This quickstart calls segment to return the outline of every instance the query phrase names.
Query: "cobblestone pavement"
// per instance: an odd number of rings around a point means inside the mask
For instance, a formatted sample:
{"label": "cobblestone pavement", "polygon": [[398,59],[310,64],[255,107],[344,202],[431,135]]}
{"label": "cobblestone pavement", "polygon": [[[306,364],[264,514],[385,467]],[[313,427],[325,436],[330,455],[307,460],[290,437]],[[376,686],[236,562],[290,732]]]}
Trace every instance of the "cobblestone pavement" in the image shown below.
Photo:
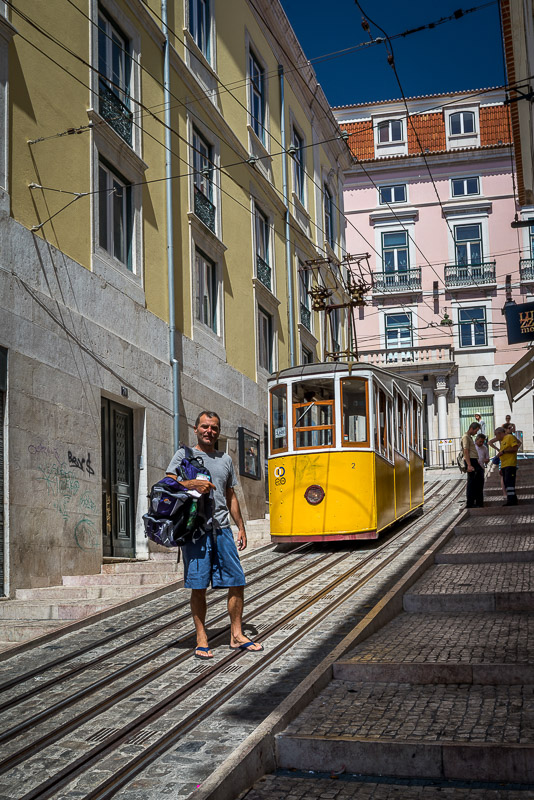
{"label": "cobblestone pavement", "polygon": [[[86,721],[2,776],[4,796],[18,798],[70,762],[110,739],[126,723],[133,720],[207,669],[221,665],[217,678],[202,685],[170,710],[100,757],[93,769],[58,791],[54,798],[82,798],[180,723],[194,717],[197,723],[178,739],[177,743],[117,793],[117,797],[148,800],[165,797],[181,800],[189,795],[281,701],[367,613],[369,609],[454,518],[458,506],[449,505],[440,520],[425,531],[397,559],[302,638],[293,639],[300,626],[338,598],[350,587],[357,585],[358,575],[333,588],[293,620],[267,636],[264,654],[229,654],[227,638],[215,649],[215,658],[207,665],[192,659],[192,633],[187,602],[189,593],[184,589],[101,623],[0,663],[0,684],[60,655],[74,653],[78,647],[98,643],[100,636],[118,632],[135,621],[139,626],[152,613],[164,611],[183,602],[179,611],[148,624],[70,661],[0,695],[0,702],[22,696],[27,689],[62,673],[74,664],[84,664],[119,644],[131,642],[144,631],[154,631],[163,622],[184,617],[154,637],[93,666],[89,670],[1,713],[4,729],[86,688],[94,679],[102,679],[100,689],[42,722],[23,737],[13,737],[3,744],[3,758],[17,752],[21,745],[30,743],[60,725],[64,731],[77,714],[86,714]],[[291,554],[277,556],[277,575],[260,580],[247,590],[246,614],[250,616],[247,632],[255,637],[309,597],[387,542],[387,537],[379,541],[310,549],[297,564]],[[203,720],[198,710],[240,677],[244,676],[242,689]],[[313,571],[318,573],[311,584],[282,599],[281,588],[253,601],[254,594],[267,589],[274,580],[282,580],[288,590]],[[131,674],[112,680],[134,657],[141,658],[160,645],[163,651]],[[126,692],[110,708],[91,719],[95,702],[108,699],[118,690]],[[249,569],[274,560],[271,550],[255,554],[247,564]],[[218,593],[209,597],[216,602],[207,615],[224,614],[225,595]],[[245,681],[248,669],[265,661],[267,668]],[[148,681],[149,672],[159,665],[167,671]],[[283,649],[279,657],[266,663],[278,645]],[[422,531],[428,521],[425,517],[414,524]],[[130,692],[133,680],[141,679],[138,688]],[[221,631],[225,619],[210,626]],[[347,559],[335,566],[334,562],[344,555]],[[460,485],[454,481],[445,491]],[[411,528],[403,540],[414,534]],[[228,655],[232,661],[222,663]]]}
{"label": "cobblestone pavement", "polygon": [[522,532],[501,534],[493,532],[486,533],[474,534],[470,536],[455,536],[440,552],[454,554],[460,553],[464,554],[469,553],[496,553],[513,551],[515,552],[534,553],[534,538],[530,535]]}
{"label": "cobblestone pavement", "polygon": [[501,593],[510,592],[518,593],[534,591],[534,563],[498,563],[496,564],[471,564],[437,565],[428,570],[423,577],[410,591],[410,595],[427,594],[436,595],[467,594]]}

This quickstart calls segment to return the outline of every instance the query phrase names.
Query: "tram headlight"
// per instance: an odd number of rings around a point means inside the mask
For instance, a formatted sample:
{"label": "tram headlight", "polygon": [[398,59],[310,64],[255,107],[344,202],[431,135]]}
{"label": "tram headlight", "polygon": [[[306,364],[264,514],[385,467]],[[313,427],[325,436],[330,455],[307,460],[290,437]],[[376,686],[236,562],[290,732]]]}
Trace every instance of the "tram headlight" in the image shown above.
{"label": "tram headlight", "polygon": [[310,485],[306,490],[304,495],[307,502],[313,505],[317,505],[321,503],[324,498],[325,493],[322,487],[318,485]]}

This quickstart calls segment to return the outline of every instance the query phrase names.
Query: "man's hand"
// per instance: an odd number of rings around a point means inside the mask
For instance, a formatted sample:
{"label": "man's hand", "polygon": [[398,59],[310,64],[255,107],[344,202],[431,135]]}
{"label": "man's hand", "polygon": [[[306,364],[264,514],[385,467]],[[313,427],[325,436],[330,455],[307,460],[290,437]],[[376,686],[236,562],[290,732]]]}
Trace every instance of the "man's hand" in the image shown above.
{"label": "man's hand", "polygon": [[473,472],[475,471],[475,467],[473,465],[469,464],[467,468],[468,473],[469,472]]}
{"label": "man's hand", "polygon": [[204,480],[195,480],[187,480],[185,481],[179,480],[179,482],[182,486],[188,490],[195,490],[201,494],[209,493],[210,489],[214,489],[216,488],[214,484],[208,481]]}
{"label": "man's hand", "polygon": [[245,549],[247,545],[247,538],[246,533],[244,528],[238,529],[237,544],[237,548],[240,552]]}

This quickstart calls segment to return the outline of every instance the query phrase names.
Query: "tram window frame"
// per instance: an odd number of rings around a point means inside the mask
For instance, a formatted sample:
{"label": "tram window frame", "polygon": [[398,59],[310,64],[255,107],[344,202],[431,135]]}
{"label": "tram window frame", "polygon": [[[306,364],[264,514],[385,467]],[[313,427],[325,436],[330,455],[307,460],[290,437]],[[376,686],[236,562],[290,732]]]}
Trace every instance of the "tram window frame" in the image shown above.
{"label": "tram window frame", "polygon": [[[270,441],[270,453],[273,454],[288,452],[289,433],[288,426],[289,421],[288,412],[288,388],[287,384],[277,384],[269,389],[270,407],[269,411],[270,417],[270,428],[271,432]],[[273,395],[278,389],[283,389],[285,393],[285,419],[286,423],[285,428],[285,436],[275,437],[275,429],[273,415]],[[274,439],[276,438],[280,439],[285,438],[285,446],[278,448],[274,448]]]}
{"label": "tram window frame", "polygon": [[421,407],[416,397],[412,396],[410,407],[410,419],[411,423],[410,428],[410,448],[416,453],[421,456],[422,452],[421,410]]}
{"label": "tram window frame", "polygon": [[[340,387],[340,406],[342,447],[370,447],[370,425],[369,402],[369,379],[360,377],[349,377],[347,378],[341,378],[339,383]],[[345,417],[344,394],[344,383],[360,382],[364,384],[365,393],[366,417],[366,439],[361,441],[355,440],[345,439]]]}
{"label": "tram window frame", "polygon": [[[293,383],[291,388],[292,394],[291,400],[293,432],[292,439],[294,451],[331,449],[336,447],[337,436],[336,425],[336,392],[335,381],[331,378],[311,379]],[[331,423],[324,425],[297,425],[297,413],[301,408],[310,409],[314,406],[323,406],[331,408]],[[331,430],[331,444],[313,444],[297,445],[297,438],[300,433],[314,433]],[[326,399],[314,396],[312,402],[303,395],[302,402],[295,398],[296,387],[304,389],[307,383],[312,385],[308,387],[310,392],[327,390],[332,395]],[[310,439],[315,438],[310,435]]]}
{"label": "tram window frame", "polygon": [[407,401],[401,392],[397,391],[395,393],[394,419],[395,429],[395,440],[397,452],[405,458],[408,458],[408,446],[409,432],[407,429]]}

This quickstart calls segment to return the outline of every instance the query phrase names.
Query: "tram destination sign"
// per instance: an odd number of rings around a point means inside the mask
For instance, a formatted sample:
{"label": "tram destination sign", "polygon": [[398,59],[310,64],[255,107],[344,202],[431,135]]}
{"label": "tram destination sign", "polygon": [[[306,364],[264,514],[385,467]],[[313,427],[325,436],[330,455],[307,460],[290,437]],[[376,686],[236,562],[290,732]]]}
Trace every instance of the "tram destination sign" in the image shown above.
{"label": "tram destination sign", "polygon": [[508,342],[509,344],[522,343],[528,343],[534,340],[534,302],[522,304],[511,304],[505,308]]}

